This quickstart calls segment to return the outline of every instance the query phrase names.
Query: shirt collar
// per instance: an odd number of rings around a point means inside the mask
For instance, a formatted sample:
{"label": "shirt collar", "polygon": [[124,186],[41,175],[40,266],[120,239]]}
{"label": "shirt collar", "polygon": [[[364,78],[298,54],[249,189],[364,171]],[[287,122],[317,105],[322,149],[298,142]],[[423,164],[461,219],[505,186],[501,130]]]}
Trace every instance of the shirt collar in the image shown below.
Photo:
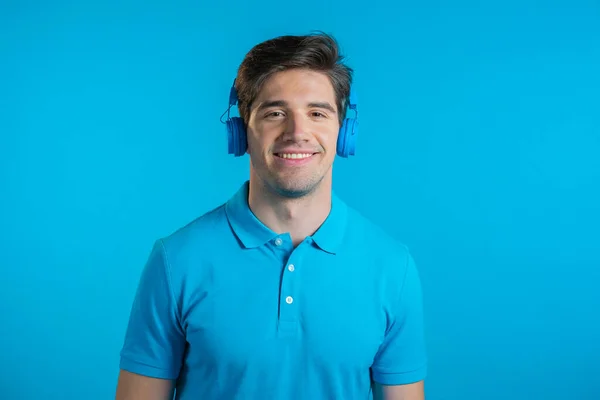
{"label": "shirt collar", "polygon": [[330,213],[325,221],[315,233],[312,238],[316,245],[325,251],[334,254],[337,252],[342,242],[346,230],[347,218],[347,207],[343,201],[332,191],[332,201]]}
{"label": "shirt collar", "polygon": [[[261,246],[270,241],[276,238],[278,234],[270,229],[259,220],[251,210],[248,203],[249,181],[246,181],[228,201],[225,205],[225,209],[228,220],[235,234],[246,248],[253,248]],[[345,231],[347,219],[347,207],[344,202],[339,199],[335,193],[332,193],[332,202],[330,214],[318,230],[312,237],[315,244],[324,251],[335,254],[341,245]]]}
{"label": "shirt collar", "polygon": [[260,246],[275,238],[277,234],[261,222],[250,209],[248,202],[249,183],[247,180],[230,199],[225,206],[226,214],[230,224],[235,234],[246,248],[252,248]]}

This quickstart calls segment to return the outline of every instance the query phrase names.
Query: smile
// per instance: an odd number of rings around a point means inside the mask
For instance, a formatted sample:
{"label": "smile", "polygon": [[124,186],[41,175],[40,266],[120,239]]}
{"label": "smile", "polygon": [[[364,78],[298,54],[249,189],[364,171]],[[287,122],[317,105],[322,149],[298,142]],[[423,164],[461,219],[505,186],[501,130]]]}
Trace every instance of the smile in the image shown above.
{"label": "smile", "polygon": [[305,153],[307,152],[299,153],[274,153],[275,157],[275,163],[283,167],[300,167],[311,163],[315,160],[314,156],[318,153]]}
{"label": "smile", "polygon": [[310,157],[314,154],[312,153],[275,153],[276,156],[285,159],[302,159]]}

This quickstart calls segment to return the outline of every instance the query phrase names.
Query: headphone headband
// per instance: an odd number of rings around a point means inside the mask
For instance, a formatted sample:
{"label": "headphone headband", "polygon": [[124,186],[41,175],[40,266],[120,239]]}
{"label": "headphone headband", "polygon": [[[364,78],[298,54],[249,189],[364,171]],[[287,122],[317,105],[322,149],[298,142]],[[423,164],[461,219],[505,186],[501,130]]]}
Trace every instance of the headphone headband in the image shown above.
{"label": "headphone headband", "polygon": [[350,90],[348,102],[348,107],[353,110],[357,110],[357,105],[358,101],[356,93],[354,89],[352,88],[350,88]]}
{"label": "headphone headband", "polygon": [[239,99],[237,93],[237,89],[236,91],[235,84],[236,80],[234,78],[234,81],[230,90],[229,102],[229,106],[235,106],[237,103]]}

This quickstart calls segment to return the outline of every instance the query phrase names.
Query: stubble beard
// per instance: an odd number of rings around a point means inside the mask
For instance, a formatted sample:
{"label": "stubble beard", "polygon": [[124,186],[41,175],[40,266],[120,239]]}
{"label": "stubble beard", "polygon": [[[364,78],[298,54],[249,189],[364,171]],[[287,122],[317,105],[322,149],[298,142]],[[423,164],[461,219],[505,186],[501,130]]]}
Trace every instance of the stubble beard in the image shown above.
{"label": "stubble beard", "polygon": [[293,199],[298,199],[308,196],[316,191],[322,182],[330,167],[324,170],[320,169],[316,169],[313,171],[303,171],[301,167],[297,170],[285,171],[285,172],[277,170],[265,164],[258,168],[253,164],[255,169],[255,173],[259,176],[266,188],[274,194],[284,198]]}
{"label": "stubble beard", "polygon": [[316,173],[312,175],[303,177],[297,177],[293,176],[283,177],[275,175],[273,182],[273,188],[276,192],[279,195],[286,198],[296,199],[305,197],[315,192],[321,183],[325,175],[317,175]]}

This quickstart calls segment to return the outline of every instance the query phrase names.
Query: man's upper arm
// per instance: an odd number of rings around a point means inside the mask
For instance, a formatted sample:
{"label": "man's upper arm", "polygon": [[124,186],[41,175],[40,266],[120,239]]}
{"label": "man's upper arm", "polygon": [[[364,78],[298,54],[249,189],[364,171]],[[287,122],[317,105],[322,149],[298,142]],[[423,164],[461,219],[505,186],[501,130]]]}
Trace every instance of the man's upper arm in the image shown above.
{"label": "man's upper arm", "polygon": [[[131,310],[123,346],[120,355],[120,369],[141,376],[165,380],[174,380],[178,377],[182,362],[186,340],[180,321],[180,315],[171,282],[171,273],[167,255],[162,241],[157,241],[154,246],[141,275]],[[120,374],[126,377],[125,383],[135,382],[142,382],[141,386],[135,383],[132,387],[137,388],[145,387],[143,382],[155,382],[137,377],[132,377],[128,374]]]}
{"label": "man's upper arm", "polygon": [[[399,289],[390,307],[392,311],[391,320],[382,344],[379,349],[372,366],[372,376],[375,383],[386,386],[414,384],[425,379],[427,367],[427,362],[424,332],[424,325],[421,284],[417,269],[411,255],[407,252],[402,278],[399,282],[394,283]],[[418,385],[408,386],[389,390],[396,391],[414,391]],[[414,397],[406,397],[407,400],[412,400]]]}
{"label": "man's upper arm", "polygon": [[378,383],[374,383],[374,400],[424,400],[424,381],[421,381],[402,385],[382,385]]}
{"label": "man's upper arm", "polygon": [[119,376],[116,396],[116,400],[172,400],[174,392],[174,385],[172,380],[168,380],[144,376],[121,370]]}

